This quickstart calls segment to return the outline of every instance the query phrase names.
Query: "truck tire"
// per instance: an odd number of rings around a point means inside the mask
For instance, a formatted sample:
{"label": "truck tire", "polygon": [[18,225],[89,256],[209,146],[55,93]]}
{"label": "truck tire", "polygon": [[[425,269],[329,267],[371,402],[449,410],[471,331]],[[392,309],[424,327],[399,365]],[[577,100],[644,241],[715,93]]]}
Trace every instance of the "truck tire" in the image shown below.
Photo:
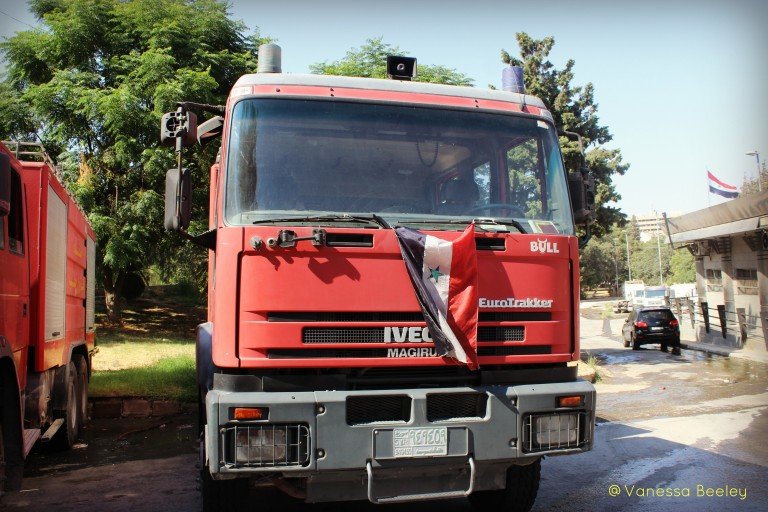
{"label": "truck tire", "polygon": [[539,487],[541,464],[541,459],[527,466],[511,466],[507,471],[505,489],[475,492],[469,496],[469,500],[474,510],[485,512],[527,512],[531,510],[535,501]]}
{"label": "truck tire", "polygon": [[76,386],[78,421],[78,432],[87,421],[88,395],[88,368],[86,360],[81,354],[72,358],[73,360],[76,371]]}
{"label": "truck tire", "polygon": [[5,491],[5,486],[7,478],[6,475],[6,467],[5,446],[3,433],[2,410],[0,408],[0,496],[1,498]]}
{"label": "truck tire", "polygon": [[19,415],[17,387],[10,380],[14,378],[8,373],[3,373],[4,368],[0,367],[0,497],[6,491],[16,491],[21,489],[23,470],[22,439]]}
{"label": "truck tire", "polygon": [[206,463],[205,449],[204,444],[204,436],[201,436],[200,445],[200,478],[203,512],[227,512],[237,510],[242,508],[248,496],[249,486],[249,479],[215,480],[212,478]]}
{"label": "truck tire", "polygon": [[70,449],[75,442],[79,433],[77,383],[76,385],[77,372],[74,363],[70,361],[66,368],[66,376],[64,382],[63,399],[64,409],[56,412],[55,418],[64,418],[64,423],[56,434],[54,445],[55,449],[64,450]]}

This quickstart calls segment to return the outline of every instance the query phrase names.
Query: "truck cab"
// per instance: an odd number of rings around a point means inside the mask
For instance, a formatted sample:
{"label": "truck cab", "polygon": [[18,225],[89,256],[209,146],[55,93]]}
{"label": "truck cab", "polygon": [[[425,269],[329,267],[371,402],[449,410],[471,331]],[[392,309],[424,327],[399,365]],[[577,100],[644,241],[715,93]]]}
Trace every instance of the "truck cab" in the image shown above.
{"label": "truck cab", "polygon": [[[576,189],[565,170],[552,117],[539,99],[524,94],[392,80],[272,73],[245,75],[235,85],[217,123],[222,134],[220,155],[211,170],[210,231],[196,239],[210,249],[209,320],[198,329],[197,355],[201,405],[201,456],[204,508],[221,510],[246,497],[251,485],[272,485],[307,502],[358,500],[387,503],[468,496],[479,508],[501,508],[512,499],[516,510],[528,510],[535,499],[542,456],[587,452],[593,443],[595,392],[592,385],[577,378],[579,351],[579,282],[578,247],[571,196]],[[405,227],[442,240],[453,241],[473,225],[477,277],[476,334],[477,370],[437,352],[393,228]],[[166,227],[184,226],[185,197],[191,196],[183,169],[168,171]],[[176,127],[177,148],[195,124],[182,110],[165,118],[165,128]],[[435,282],[458,269],[431,268]],[[197,131],[202,137],[209,133],[212,119]]]}

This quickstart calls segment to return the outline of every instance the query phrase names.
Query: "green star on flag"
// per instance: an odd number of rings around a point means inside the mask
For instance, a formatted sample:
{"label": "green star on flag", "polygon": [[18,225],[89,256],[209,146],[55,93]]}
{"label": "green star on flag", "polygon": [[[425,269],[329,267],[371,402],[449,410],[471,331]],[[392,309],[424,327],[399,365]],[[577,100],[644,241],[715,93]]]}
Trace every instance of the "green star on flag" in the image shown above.
{"label": "green star on flag", "polygon": [[434,281],[437,283],[439,279],[439,277],[445,275],[440,272],[439,267],[439,266],[433,269],[429,268],[430,274],[430,278],[435,280]]}

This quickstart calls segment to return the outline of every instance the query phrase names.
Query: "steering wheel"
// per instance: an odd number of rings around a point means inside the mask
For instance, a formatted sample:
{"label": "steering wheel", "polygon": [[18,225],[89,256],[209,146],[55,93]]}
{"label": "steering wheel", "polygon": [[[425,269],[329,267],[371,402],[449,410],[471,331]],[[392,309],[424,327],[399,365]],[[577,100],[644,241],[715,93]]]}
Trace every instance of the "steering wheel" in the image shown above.
{"label": "steering wheel", "polygon": [[489,204],[477,206],[470,209],[465,213],[470,214],[480,213],[486,210],[506,210],[512,214],[508,216],[525,218],[525,214],[522,209],[515,205],[506,204],[502,203],[489,203]]}

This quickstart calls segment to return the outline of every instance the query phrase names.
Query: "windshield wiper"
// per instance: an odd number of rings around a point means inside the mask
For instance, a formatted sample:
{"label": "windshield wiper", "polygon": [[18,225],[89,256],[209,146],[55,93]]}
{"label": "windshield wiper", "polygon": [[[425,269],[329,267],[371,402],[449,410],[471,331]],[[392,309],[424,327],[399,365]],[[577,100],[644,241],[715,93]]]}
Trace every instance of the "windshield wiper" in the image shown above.
{"label": "windshield wiper", "polygon": [[528,234],[521,223],[513,219],[507,220],[501,220],[486,218],[476,218],[469,221],[452,219],[442,220],[408,220],[402,221],[402,224],[427,224],[438,225],[442,224],[453,225],[465,225],[470,222],[474,222],[477,228],[486,231],[481,225],[484,224],[489,224],[503,226],[511,226],[515,228],[522,234]]}
{"label": "windshield wiper", "polygon": [[491,218],[478,218],[472,220],[477,224],[489,224],[507,226],[512,226],[516,228],[519,232],[523,234],[527,234],[527,232],[521,223],[514,219],[506,220],[499,220]]}
{"label": "windshield wiper", "polygon": [[275,223],[298,222],[320,223],[325,222],[333,223],[336,222],[355,222],[373,224],[377,225],[385,229],[390,229],[390,225],[380,216],[373,214],[369,216],[365,216],[342,214],[329,214],[327,215],[287,217],[264,219],[253,221],[252,224],[270,224]]}

